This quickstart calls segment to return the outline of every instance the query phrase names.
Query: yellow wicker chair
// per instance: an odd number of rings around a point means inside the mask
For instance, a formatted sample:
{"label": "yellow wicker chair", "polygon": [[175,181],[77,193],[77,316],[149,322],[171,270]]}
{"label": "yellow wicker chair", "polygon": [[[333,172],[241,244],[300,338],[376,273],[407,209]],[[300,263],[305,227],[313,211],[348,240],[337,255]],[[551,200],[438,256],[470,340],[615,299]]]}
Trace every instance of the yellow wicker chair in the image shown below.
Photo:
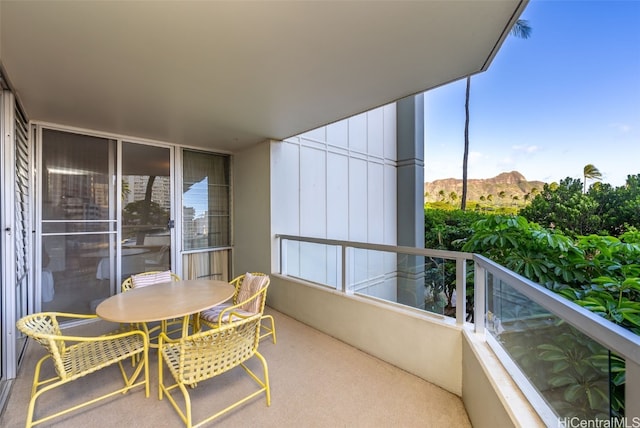
{"label": "yellow wicker chair", "polygon": [[[153,349],[157,347],[157,336],[160,332],[171,333],[182,330],[183,318],[179,319],[161,320],[159,324],[151,328],[145,323],[143,323],[139,326],[146,332],[150,339],[150,345]],[[181,281],[180,277],[176,274],[172,272],[160,271],[151,271],[140,273],[129,277],[124,280],[121,285],[121,292],[125,292],[134,288],[134,280],[133,276],[137,278],[152,277],[165,274],[164,276],[170,277],[172,281]],[[176,328],[170,331],[168,330],[172,326],[176,326],[179,325],[180,329]],[[156,283],[164,282],[163,281],[158,282]]]}
{"label": "yellow wicker chair", "polygon": [[[98,337],[67,336],[62,334],[57,318],[86,319],[96,318],[96,315],[86,315],[49,312],[47,313],[38,313],[21,318],[16,325],[20,332],[37,341],[47,349],[48,354],[41,358],[36,365],[29,406],[26,427],[31,427],[120,393],[124,393],[137,386],[144,385],[146,396],[149,397],[148,368],[148,339],[144,332],[137,330],[120,330]],[[124,387],[101,396],[70,407],[57,413],[34,420],[35,405],[38,398],[45,392],[117,363],[124,380]],[[41,380],[40,373],[43,363],[51,359],[57,376]],[[129,376],[125,370],[122,361],[137,356],[141,358]],[[136,381],[144,369],[143,380]]]}
{"label": "yellow wicker chair", "polygon": [[[251,275],[259,277],[266,277],[262,285],[264,291],[261,289],[247,297],[247,294],[240,293],[246,274],[241,275],[233,279],[230,283],[235,286],[235,292],[231,303],[222,304],[201,313],[197,318],[197,322],[193,329],[198,332],[202,324],[210,328],[217,328],[221,323],[226,322],[231,319],[245,317],[252,315],[258,311],[262,312],[261,325],[261,332],[260,339],[271,335],[274,345],[276,342],[276,334],[274,318],[270,315],[264,315],[264,308],[266,301],[266,289],[270,282],[270,278],[264,273],[253,272]],[[247,307],[253,305],[256,311],[249,311],[245,310]],[[264,320],[269,320],[270,324],[265,326]]]}
{"label": "yellow wicker chair", "polygon": [[[178,414],[188,428],[199,427],[246,402],[264,392],[266,396],[266,404],[270,406],[270,391],[267,362],[257,350],[259,344],[261,313],[257,313],[252,316],[225,323],[218,328],[209,330],[179,339],[173,340],[161,332],[159,340],[159,400],[165,394]],[[187,387],[194,388],[199,383],[238,367],[242,367],[257,384],[260,388],[196,424],[192,422],[191,398]],[[262,380],[243,363],[255,355],[262,362],[263,373]],[[184,411],[170,393],[177,388],[181,390],[184,401]],[[165,385],[163,378],[165,363],[175,383]]]}
{"label": "yellow wicker chair", "polygon": [[[128,277],[122,282],[121,287],[122,292],[125,292],[129,290],[134,288],[133,284],[133,280],[132,277]],[[158,271],[151,271],[147,272],[144,272],[136,275],[143,275],[141,276],[150,275],[155,275],[163,273],[164,272]],[[171,279],[174,281],[180,281],[181,279],[177,274],[170,272]]]}

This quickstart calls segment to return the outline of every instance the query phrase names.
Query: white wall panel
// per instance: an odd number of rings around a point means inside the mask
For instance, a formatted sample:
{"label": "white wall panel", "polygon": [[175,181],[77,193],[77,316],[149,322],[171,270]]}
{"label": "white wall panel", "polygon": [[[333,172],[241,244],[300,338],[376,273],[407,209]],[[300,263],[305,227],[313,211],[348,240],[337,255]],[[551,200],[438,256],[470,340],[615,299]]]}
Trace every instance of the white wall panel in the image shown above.
{"label": "white wall panel", "polygon": [[326,127],[323,127],[312,130],[300,135],[301,138],[308,139],[321,142],[325,142],[326,140]]}
{"label": "white wall panel", "polygon": [[300,234],[304,236],[321,237],[326,237],[326,200],[327,196],[326,157],[326,151],[319,150],[307,147],[302,147],[300,153]]}
{"label": "white wall panel", "polygon": [[348,240],[349,238],[349,166],[349,160],[347,156],[334,153],[328,153],[327,159],[327,237],[333,239]]}
{"label": "white wall panel", "polygon": [[[391,104],[289,139],[284,143],[274,143],[277,148],[273,150],[272,191],[274,195],[274,232],[335,239],[388,244],[393,245],[397,243],[396,134],[396,105]],[[396,272],[395,257],[387,254],[356,251],[352,259],[351,271],[353,283],[370,290],[381,297],[389,298],[396,291],[383,281]],[[333,285],[339,270],[339,255],[334,248],[302,245],[297,255],[289,254],[289,270],[309,279]]]}
{"label": "white wall panel", "polygon": [[365,113],[349,118],[349,146],[350,150],[355,151],[362,153],[366,153],[367,149],[367,126],[366,113]]}
{"label": "white wall panel", "polygon": [[309,243],[300,243],[300,277],[322,284],[326,284],[327,272],[328,268],[326,247],[322,245]]}
{"label": "white wall panel", "polygon": [[367,151],[369,155],[382,158],[384,155],[384,108],[379,108],[371,111],[367,112]]}
{"label": "white wall panel", "polygon": [[368,206],[367,202],[368,188],[367,184],[368,182],[367,165],[366,161],[359,159],[351,158],[349,162],[349,240],[355,241],[366,242],[368,229],[367,226],[367,214]]}
{"label": "white wall panel", "polygon": [[382,164],[372,162],[367,164],[368,169],[367,174],[367,230],[367,242],[376,243],[384,243],[384,225],[385,221],[384,216],[384,192],[385,188],[384,183],[384,168]]}
{"label": "white wall panel", "polygon": [[[272,161],[271,176],[272,226],[277,233],[296,235],[300,234],[300,168],[299,157],[300,147],[297,139],[292,139],[285,142],[276,142],[271,145]],[[235,174],[241,174],[241,171],[235,171]]]}
{"label": "white wall panel", "polygon": [[349,138],[349,120],[343,120],[329,125],[328,124],[326,133],[327,135],[327,142],[329,145],[341,147],[348,148]]}
{"label": "white wall panel", "polygon": [[385,244],[390,244],[395,245],[397,242],[397,175],[395,166],[387,164],[384,167],[383,201],[384,221],[384,235],[383,239]]}
{"label": "white wall panel", "polygon": [[396,105],[395,103],[383,107],[383,113],[384,111],[383,120],[384,128],[383,133],[384,155],[385,159],[391,159],[396,160],[397,152],[397,128]]}

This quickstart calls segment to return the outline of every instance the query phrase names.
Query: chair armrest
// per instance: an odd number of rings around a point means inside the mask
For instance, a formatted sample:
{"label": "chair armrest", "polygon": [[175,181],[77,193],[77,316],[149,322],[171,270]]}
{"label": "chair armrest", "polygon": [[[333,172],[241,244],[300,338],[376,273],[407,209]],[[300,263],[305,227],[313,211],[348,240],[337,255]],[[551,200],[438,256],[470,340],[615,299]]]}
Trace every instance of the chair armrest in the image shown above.
{"label": "chair armrest", "polygon": [[[106,341],[137,335],[141,335],[145,341],[149,341],[146,335],[143,331],[137,330],[125,330],[127,331],[115,332],[111,332],[98,336],[75,336],[63,334],[58,335],[54,334],[40,333],[37,336],[58,341],[61,340],[65,342],[95,342]],[[99,317],[94,314],[82,314],[60,313],[56,313],[56,318],[65,317],[63,318],[82,319],[95,319]]]}
{"label": "chair armrest", "polygon": [[[232,306],[230,306],[221,311],[218,317],[218,328],[227,322],[223,321],[226,320],[232,321],[234,316],[238,318],[243,319],[250,317],[260,312],[260,311],[253,313],[240,309],[243,305],[255,299],[260,298],[259,295],[266,292],[266,286],[255,293],[243,301],[239,302]],[[260,307],[263,308],[263,301]],[[242,312],[237,311],[239,308]]]}
{"label": "chair armrest", "polygon": [[108,341],[138,335],[142,336],[144,340],[148,342],[148,338],[144,331],[140,330],[130,330],[119,333],[109,333],[99,336],[94,336],[90,337],[84,336],[72,336],[62,335],[58,336],[54,335],[47,335],[57,340],[63,340],[66,342],[93,342]]}
{"label": "chair armrest", "polygon": [[176,343],[180,342],[181,338],[174,339],[170,337],[164,332],[160,332],[158,336],[158,348],[161,349],[163,343]]}

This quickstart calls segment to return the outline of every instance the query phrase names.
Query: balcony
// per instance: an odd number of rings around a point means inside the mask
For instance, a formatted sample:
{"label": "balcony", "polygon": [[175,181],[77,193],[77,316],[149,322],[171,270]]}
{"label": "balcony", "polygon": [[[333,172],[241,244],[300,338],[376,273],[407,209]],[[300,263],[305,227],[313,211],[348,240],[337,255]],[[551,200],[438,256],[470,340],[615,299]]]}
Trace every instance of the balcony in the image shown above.
{"label": "balcony", "polygon": [[[271,293],[271,305],[327,333],[461,396],[474,426],[556,426],[573,422],[610,423],[622,401],[627,421],[640,421],[640,354],[640,337],[477,254],[443,251],[281,235],[279,239],[279,270],[287,279],[282,285],[277,277]],[[432,303],[431,294],[447,294],[452,301],[465,302],[467,295],[474,295],[473,303],[456,305],[455,314],[445,312],[446,306]]]}
{"label": "balcony", "polygon": [[[269,339],[263,339],[259,349],[268,361],[272,392],[272,404],[267,408],[262,395],[218,420],[217,426],[306,427],[355,426],[367,427],[396,425],[406,427],[444,426],[471,427],[460,397],[449,392],[299,322],[267,307],[267,312],[275,316],[279,336],[275,346]],[[141,388],[55,420],[48,426],[71,427],[128,426],[145,427],[181,426],[181,421],[167,400],[157,401],[157,353],[152,352],[150,359],[151,395],[146,399]],[[0,422],[0,426],[11,428],[24,426],[34,365],[44,352],[37,343],[31,342],[28,347],[25,362],[14,385],[10,399]],[[57,393],[46,394],[36,410],[42,412],[106,386],[122,381],[116,366],[67,385]],[[231,395],[251,382],[241,373],[233,371],[224,376],[199,385],[194,399],[195,419],[203,406],[216,406],[227,394]],[[98,333],[113,326],[105,321],[73,327],[77,331]]]}
{"label": "balcony", "polygon": [[[279,267],[273,271],[267,310],[275,316],[278,330],[278,344],[264,340],[259,348],[269,363],[272,385],[272,406],[267,409],[262,399],[256,399],[221,420],[222,426],[250,422],[262,426],[375,426],[395,424],[402,426],[565,426],[608,418],[613,399],[605,392],[589,410],[573,419],[581,393],[592,399],[578,379],[571,380],[550,344],[554,338],[569,336],[574,342],[555,352],[584,355],[581,361],[604,361],[604,365],[593,364],[589,369],[602,368],[589,381],[602,392],[622,362],[626,370],[626,382],[623,386],[628,424],[639,420],[640,338],[476,254],[462,253],[281,235],[276,238]],[[58,426],[99,426],[106,417],[110,422],[150,426],[180,424],[169,404],[136,393],[59,420]],[[426,282],[436,286],[446,270],[453,279],[457,303],[465,301],[465,279],[473,273],[475,305],[471,312],[458,304],[454,316],[437,313],[438,304],[428,308],[408,305],[409,301],[428,303]],[[22,425],[35,358],[43,351],[31,343],[0,425],[12,427]],[[219,391],[234,391],[234,375],[199,386],[201,400],[213,405],[223,398]],[[69,384],[68,396],[82,396],[86,390],[118,378],[105,372],[88,379],[84,386]],[[63,397],[53,395],[39,409],[58,406]],[[73,327],[83,329],[106,328],[103,322]],[[151,380],[154,391],[155,360],[152,356]],[[536,357],[539,364],[528,365],[524,357]],[[538,336],[543,342],[531,343]],[[549,380],[555,374],[560,380]]]}

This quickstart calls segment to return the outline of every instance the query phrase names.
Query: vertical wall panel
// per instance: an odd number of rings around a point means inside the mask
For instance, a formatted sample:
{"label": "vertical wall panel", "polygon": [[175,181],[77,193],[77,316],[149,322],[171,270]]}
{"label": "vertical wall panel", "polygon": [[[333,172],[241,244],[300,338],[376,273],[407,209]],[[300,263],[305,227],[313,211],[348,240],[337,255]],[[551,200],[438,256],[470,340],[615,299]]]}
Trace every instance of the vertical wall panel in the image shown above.
{"label": "vertical wall panel", "polygon": [[346,240],[349,238],[349,170],[349,158],[346,156],[328,152],[327,163],[327,236],[333,239]]}
{"label": "vertical wall panel", "polygon": [[384,183],[384,168],[382,164],[369,162],[367,166],[368,167],[367,176],[367,217],[368,221],[367,232],[368,242],[375,243],[384,243],[384,193],[385,188]]}
{"label": "vertical wall panel", "polygon": [[367,151],[369,155],[376,156],[382,158],[384,155],[384,118],[383,116],[384,108],[379,108],[368,112],[367,115]]}
{"label": "vertical wall panel", "polygon": [[300,234],[300,185],[299,181],[300,171],[299,157],[300,147],[298,143],[298,139],[292,139],[286,142],[281,142],[272,144],[272,169],[271,173],[272,211],[272,224],[277,233],[296,235]]}
{"label": "vertical wall panel", "polygon": [[349,120],[343,120],[338,122],[331,124],[327,126],[327,143],[330,145],[344,148],[348,148],[349,138]]}
{"label": "vertical wall panel", "polygon": [[[273,145],[272,178],[274,232],[279,233],[396,245],[396,196],[396,106],[389,105],[318,129]],[[295,254],[289,254],[289,271],[298,273],[306,278],[332,284],[336,282],[339,254],[332,248],[301,244]],[[366,287],[380,295],[395,294],[394,288],[386,283],[394,277],[395,265],[389,255],[359,250],[354,252],[353,279],[356,287]]]}
{"label": "vertical wall panel", "polygon": [[367,128],[366,113],[349,118],[349,149],[356,152],[365,153],[367,149]]}
{"label": "vertical wall panel", "polygon": [[396,205],[397,197],[397,178],[395,166],[389,165],[385,165],[383,169],[384,173],[383,193],[384,229],[384,243],[397,243],[397,209]]}
{"label": "vertical wall panel", "polygon": [[327,185],[326,168],[326,152],[308,147],[302,147],[300,154],[300,171],[302,172],[300,176],[300,232],[302,236],[322,237],[326,237],[326,200],[327,194],[326,189]]}
{"label": "vertical wall panel", "polygon": [[366,161],[361,159],[351,158],[349,162],[349,240],[355,241],[366,242],[368,229],[367,224],[367,214],[368,206],[367,202],[368,190],[368,176],[367,172],[368,170]]}
{"label": "vertical wall panel", "polygon": [[383,107],[383,124],[384,128],[383,132],[384,156],[387,159],[397,160],[397,141],[396,108],[396,104],[395,103]]}
{"label": "vertical wall panel", "polygon": [[326,141],[326,127],[323,127],[312,130],[300,135],[300,137],[311,140],[323,142]]}

